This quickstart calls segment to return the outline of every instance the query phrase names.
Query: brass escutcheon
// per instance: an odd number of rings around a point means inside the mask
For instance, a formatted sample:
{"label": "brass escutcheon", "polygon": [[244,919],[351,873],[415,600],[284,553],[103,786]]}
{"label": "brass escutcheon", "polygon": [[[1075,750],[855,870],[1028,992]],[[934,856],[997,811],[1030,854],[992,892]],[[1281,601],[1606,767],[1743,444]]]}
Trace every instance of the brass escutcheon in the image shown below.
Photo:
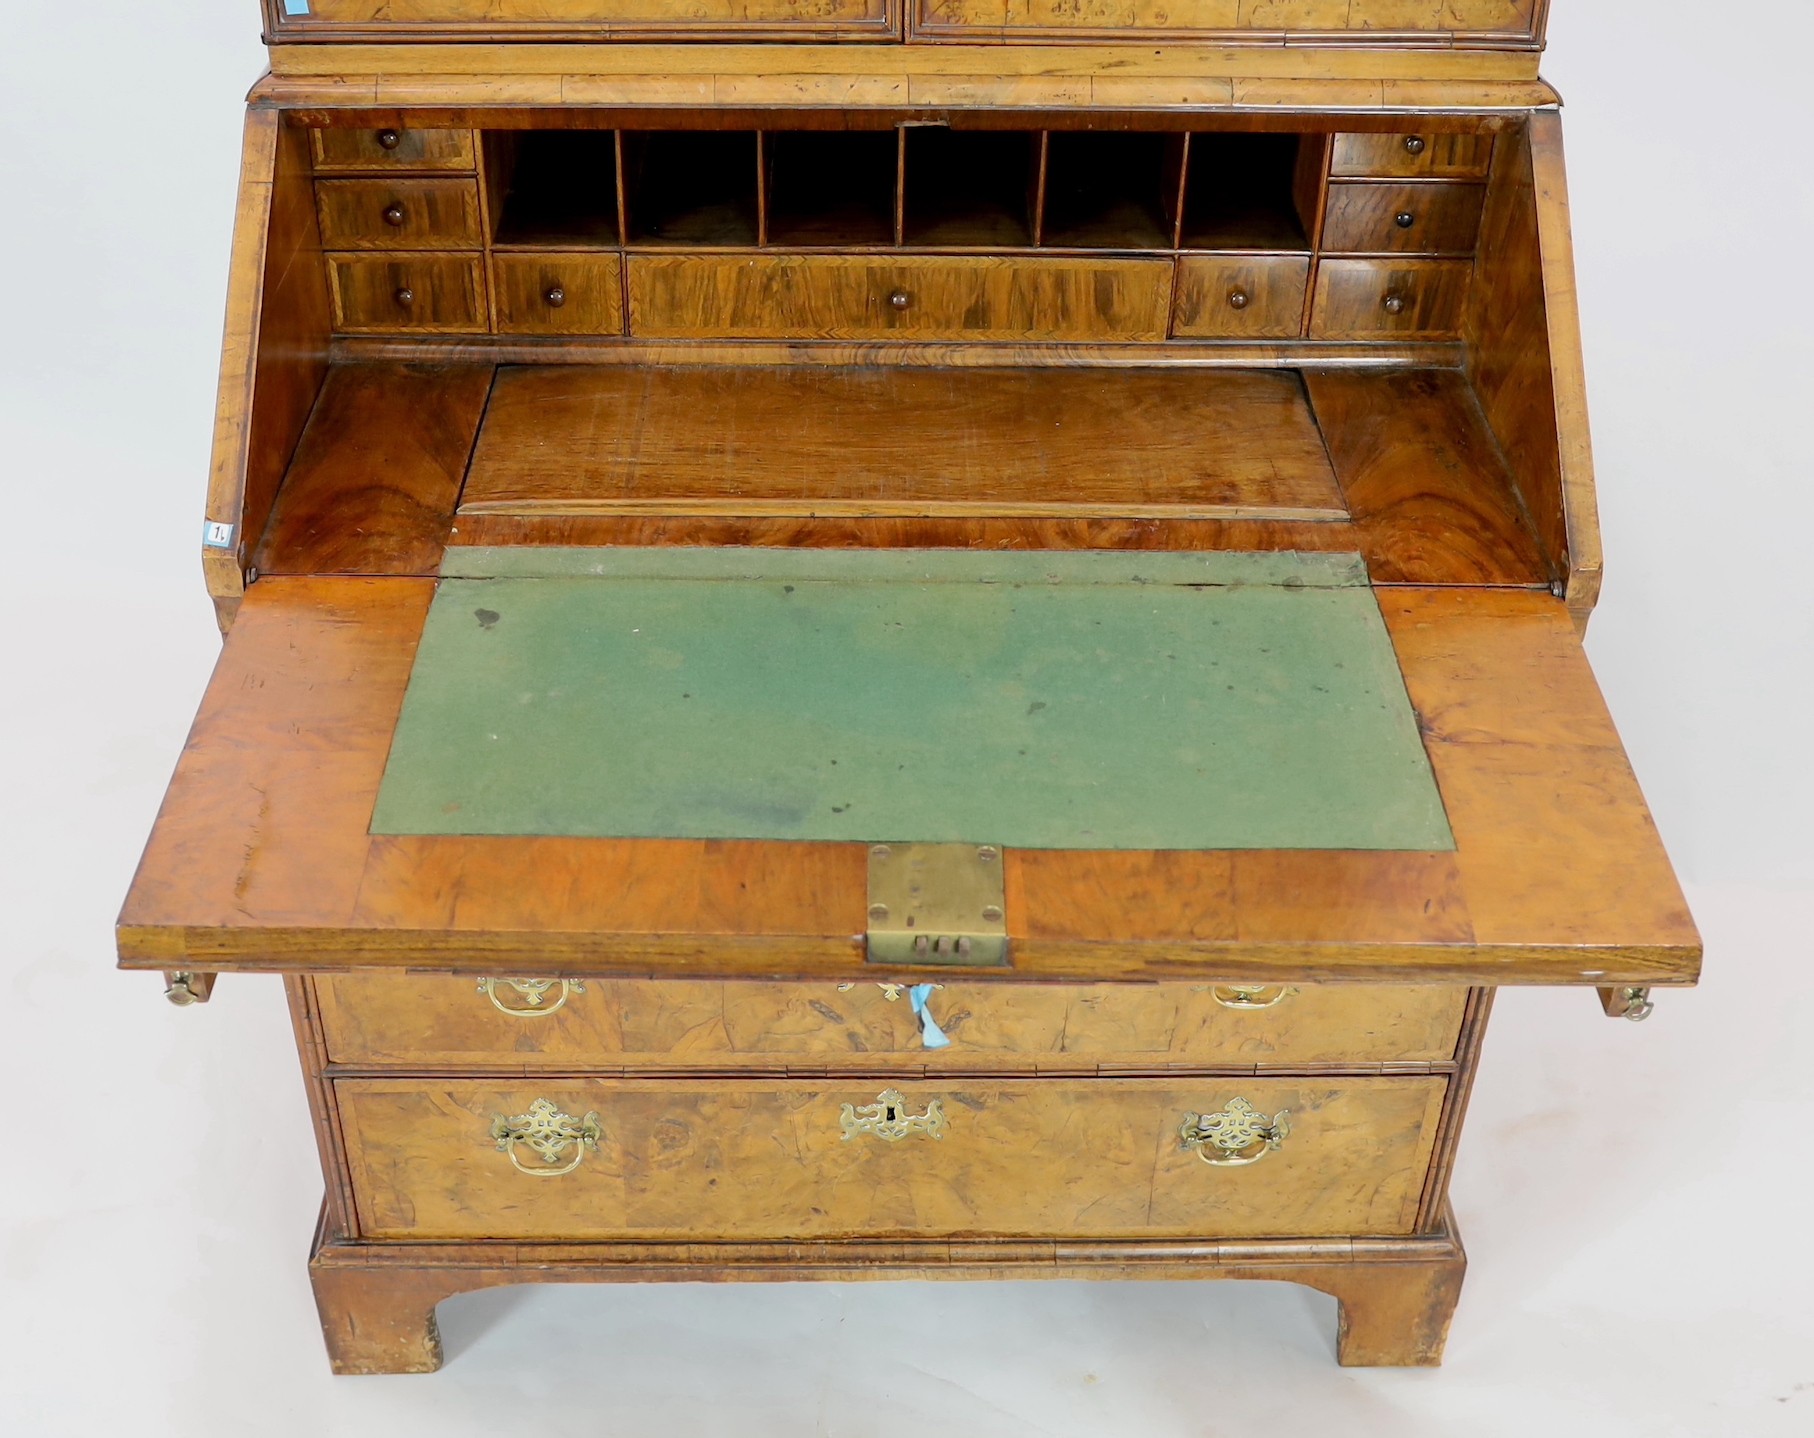
{"label": "brass escutcheon", "polygon": [[1228,1167],[1246,1166],[1260,1161],[1279,1148],[1290,1132],[1288,1110],[1281,1111],[1269,1121],[1245,1099],[1236,1096],[1220,1112],[1186,1115],[1179,1129],[1181,1148],[1196,1151],[1198,1157],[1211,1166]]}
{"label": "brass escutcheon", "polygon": [[[501,1114],[494,1115],[489,1132],[499,1150],[506,1153],[515,1169],[526,1175],[539,1178],[558,1177],[575,1171],[588,1151],[595,1150],[602,1133],[597,1113],[589,1112],[579,1119],[563,1112],[547,1099],[536,1099],[526,1113],[508,1118]],[[519,1144],[525,1145],[539,1157],[542,1166],[532,1167],[524,1164],[516,1152]],[[563,1164],[560,1160],[570,1147],[576,1150],[571,1160]]]}
{"label": "brass escutcheon", "polygon": [[[487,977],[478,979],[477,991],[485,995],[498,1011],[517,1018],[536,1018],[550,1016],[563,1008],[572,995],[586,992],[583,980],[521,978],[495,979]],[[499,998],[495,988],[501,984],[515,990],[522,1000],[523,1007],[514,1007]],[[558,998],[551,1004],[546,1004],[547,993],[558,983],[561,991]]]}
{"label": "brass escutcheon", "polygon": [[842,1104],[840,1120],[845,1142],[860,1134],[868,1134],[888,1142],[897,1142],[913,1134],[920,1134],[933,1139],[942,1138],[945,1119],[938,1099],[930,1100],[925,1114],[913,1115],[907,1114],[905,1097],[898,1091],[891,1089],[881,1093],[875,1103],[859,1106]]}

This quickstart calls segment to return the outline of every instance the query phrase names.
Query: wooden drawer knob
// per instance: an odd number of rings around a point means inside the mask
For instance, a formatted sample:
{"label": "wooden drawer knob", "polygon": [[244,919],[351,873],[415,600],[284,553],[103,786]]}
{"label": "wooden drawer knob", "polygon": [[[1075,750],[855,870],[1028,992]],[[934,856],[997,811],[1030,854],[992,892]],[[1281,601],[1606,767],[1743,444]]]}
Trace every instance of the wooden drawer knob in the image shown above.
{"label": "wooden drawer knob", "polygon": [[401,202],[393,201],[382,211],[382,218],[387,225],[394,227],[400,227],[404,224],[406,216],[404,208]]}
{"label": "wooden drawer knob", "polygon": [[1404,147],[1408,154],[1415,157],[1423,154],[1427,147],[1427,143],[1423,137],[1414,135],[1405,137],[1404,142]]}
{"label": "wooden drawer knob", "polygon": [[1395,223],[1400,229],[1409,230],[1415,225],[1415,215],[1409,211],[1399,211],[1394,218]]}
{"label": "wooden drawer knob", "polygon": [[1229,292],[1228,303],[1231,309],[1238,311],[1245,310],[1251,302],[1251,297],[1245,289],[1237,287]]}
{"label": "wooden drawer knob", "polygon": [[397,288],[394,294],[395,301],[400,307],[408,308],[413,305],[415,298],[414,290],[408,284]]}
{"label": "wooden drawer knob", "polygon": [[374,139],[381,149],[388,151],[394,151],[399,147],[401,140],[401,135],[398,130],[389,128],[378,130]]}
{"label": "wooden drawer knob", "polygon": [[1384,297],[1383,306],[1388,313],[1396,316],[1402,314],[1407,306],[1404,297],[1398,294],[1389,294]]}
{"label": "wooden drawer knob", "polygon": [[548,288],[544,296],[545,301],[549,307],[557,309],[563,307],[566,302],[567,297],[563,286],[557,283]]}
{"label": "wooden drawer knob", "polygon": [[888,304],[897,311],[905,311],[911,306],[911,295],[907,290],[896,288],[888,295]]}

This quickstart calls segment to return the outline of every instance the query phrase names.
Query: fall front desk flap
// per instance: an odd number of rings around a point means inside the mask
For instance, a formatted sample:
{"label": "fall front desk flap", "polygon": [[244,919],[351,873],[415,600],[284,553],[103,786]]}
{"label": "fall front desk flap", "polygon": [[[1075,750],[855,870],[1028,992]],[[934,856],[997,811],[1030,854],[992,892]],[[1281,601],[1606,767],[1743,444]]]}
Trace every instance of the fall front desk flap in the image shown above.
{"label": "fall front desk flap", "polygon": [[450,551],[417,653],[371,827],[378,834],[992,843],[1030,849],[1255,849],[1452,850],[1452,836],[1386,629],[1358,556],[1328,555],[470,548]]}

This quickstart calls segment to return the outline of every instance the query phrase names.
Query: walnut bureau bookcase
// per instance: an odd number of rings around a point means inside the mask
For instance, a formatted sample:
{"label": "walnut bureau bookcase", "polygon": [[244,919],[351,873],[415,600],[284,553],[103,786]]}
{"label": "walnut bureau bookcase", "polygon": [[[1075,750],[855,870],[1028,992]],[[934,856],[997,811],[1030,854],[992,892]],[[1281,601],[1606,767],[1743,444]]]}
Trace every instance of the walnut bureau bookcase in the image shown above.
{"label": "walnut bureau bookcase", "polygon": [[347,1374],[434,1369],[437,1302],[475,1287],[542,1281],[1066,1277],[1285,1279],[1334,1295],[1344,1364],[1438,1363],[1465,1265],[1446,1193],[1495,989],[1576,985],[1623,1018],[1699,976],[1700,942],[1580,645],[1602,576],[1556,94],[1539,78],[1546,0],[406,0],[265,0],[270,69],[250,96],[202,562],[226,642],[118,925],[119,960],[199,1003],[221,973],[277,973],[287,987],[327,1188],[310,1266],[332,1363]]}

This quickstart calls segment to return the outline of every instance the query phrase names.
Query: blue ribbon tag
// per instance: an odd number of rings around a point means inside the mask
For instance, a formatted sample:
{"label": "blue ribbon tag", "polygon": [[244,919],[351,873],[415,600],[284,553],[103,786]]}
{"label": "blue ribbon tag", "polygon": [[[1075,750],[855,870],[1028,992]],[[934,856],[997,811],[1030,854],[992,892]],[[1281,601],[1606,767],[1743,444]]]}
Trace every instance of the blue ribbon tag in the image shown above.
{"label": "blue ribbon tag", "polygon": [[914,985],[909,992],[913,1013],[920,1020],[923,1046],[927,1049],[941,1049],[950,1045],[951,1041],[942,1030],[930,1011],[928,1001],[936,986],[930,984]]}

